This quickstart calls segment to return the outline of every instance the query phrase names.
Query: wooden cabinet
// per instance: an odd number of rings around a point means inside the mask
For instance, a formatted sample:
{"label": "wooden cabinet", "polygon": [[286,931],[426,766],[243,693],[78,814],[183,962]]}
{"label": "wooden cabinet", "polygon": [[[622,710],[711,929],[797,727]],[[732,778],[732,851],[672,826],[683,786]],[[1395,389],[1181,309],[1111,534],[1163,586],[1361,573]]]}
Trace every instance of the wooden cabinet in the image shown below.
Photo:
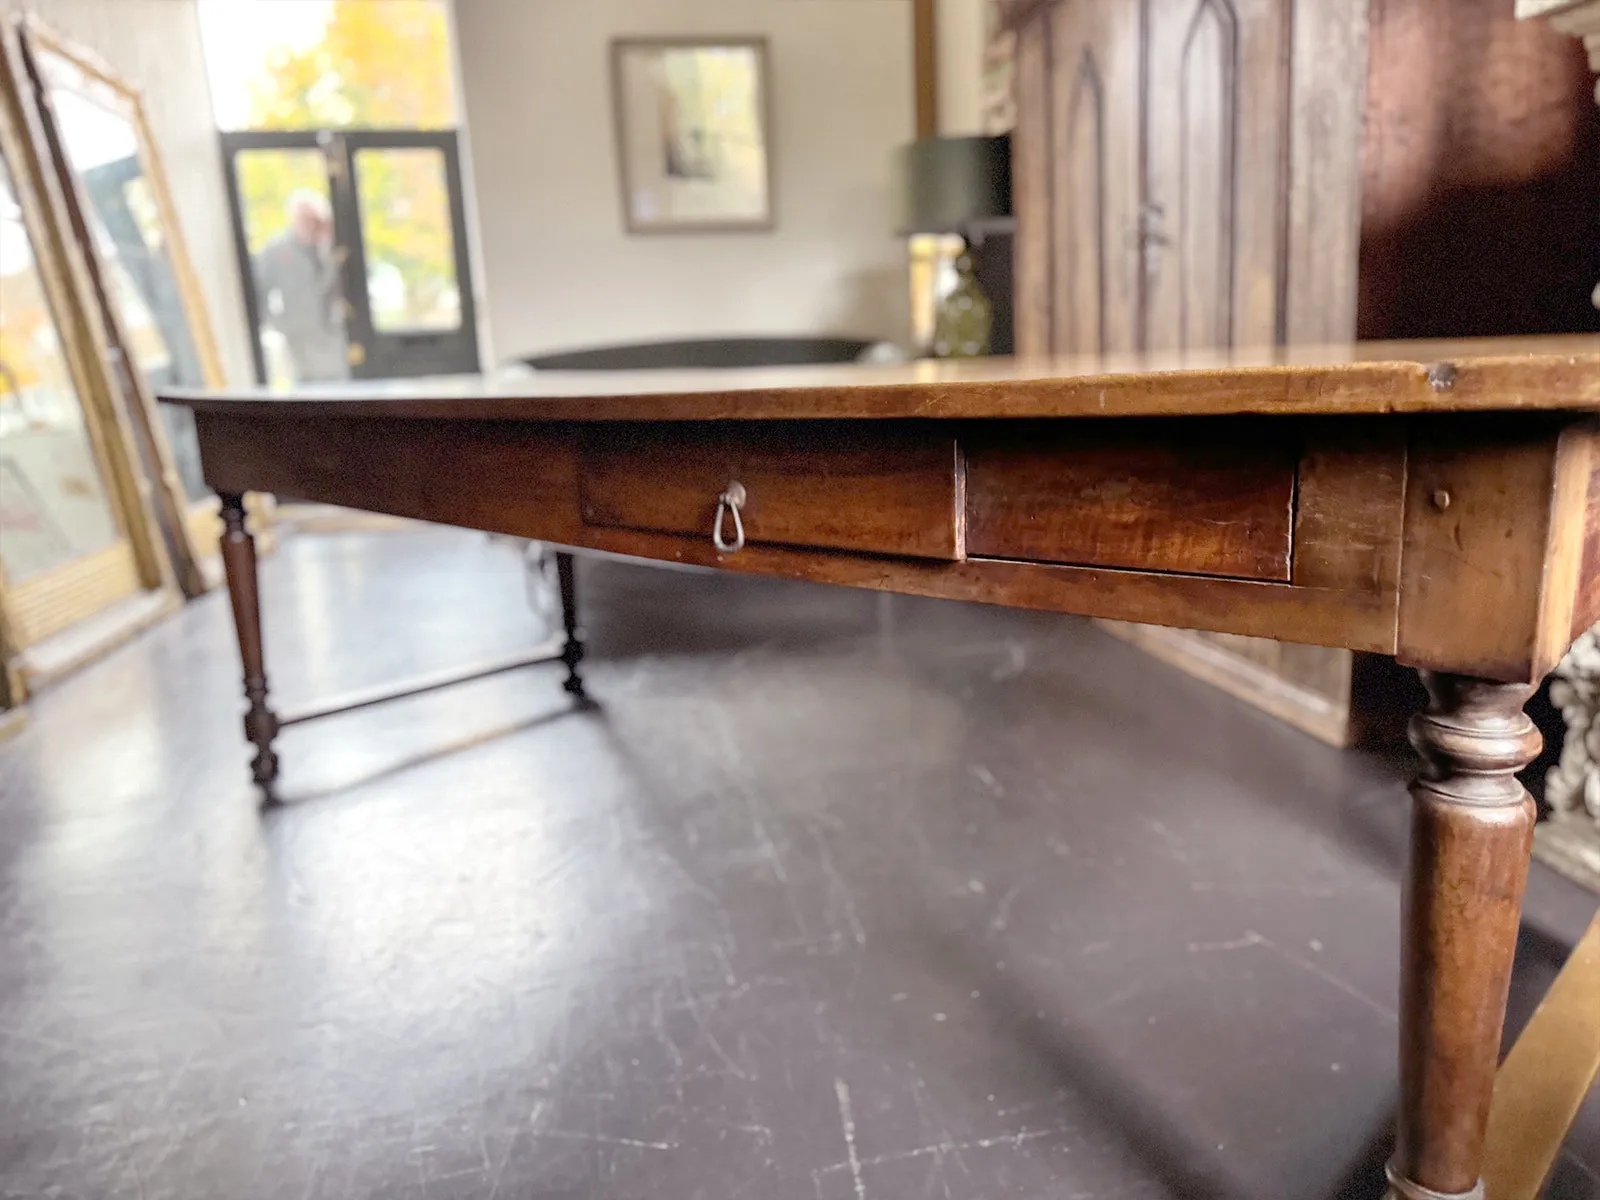
{"label": "wooden cabinet", "polygon": [[[1587,296],[1600,270],[1592,230],[1600,225],[1600,126],[1580,51],[1557,35],[1515,22],[1510,5],[1490,0],[1013,0],[1006,12],[1014,32],[1017,111],[1013,134],[1017,350],[1024,355],[1174,350],[1213,346],[1340,342],[1352,338],[1566,332],[1600,328]],[[1334,742],[1351,742],[1362,732],[1350,695],[1362,671],[1347,652],[1215,636],[1124,628],[1117,631]]]}
{"label": "wooden cabinet", "polygon": [[[1350,83],[1365,77],[1364,0],[1334,0],[1315,6],[1293,0],[1059,0],[1016,13],[1018,116],[1014,137],[1018,226],[1018,346],[1021,353],[1072,353],[1270,343],[1314,337],[1346,338],[1353,334],[1363,91]],[[1315,224],[1321,251],[1305,254],[1306,228]]]}
{"label": "wooden cabinet", "polygon": [[1287,196],[1282,175],[1287,162],[1290,0],[1147,0],[1090,0],[1083,4],[1045,6],[1024,29],[1018,43],[1017,205],[1024,247],[1049,246],[1049,254],[1018,254],[1019,287],[1034,302],[1021,305],[1019,339],[1024,350],[1069,353],[1271,342],[1280,339],[1286,247],[1283,226]]}

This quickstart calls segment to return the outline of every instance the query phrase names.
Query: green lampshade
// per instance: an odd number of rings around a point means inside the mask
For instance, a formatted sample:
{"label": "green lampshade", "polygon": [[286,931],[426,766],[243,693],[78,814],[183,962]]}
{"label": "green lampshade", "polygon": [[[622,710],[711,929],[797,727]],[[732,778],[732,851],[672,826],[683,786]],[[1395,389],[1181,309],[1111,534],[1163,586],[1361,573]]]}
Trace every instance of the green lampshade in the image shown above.
{"label": "green lampshade", "polygon": [[900,148],[898,152],[902,207],[896,229],[902,236],[920,233],[959,233],[981,223],[1011,216],[1010,141],[1008,136],[987,137],[936,137],[919,139]]}

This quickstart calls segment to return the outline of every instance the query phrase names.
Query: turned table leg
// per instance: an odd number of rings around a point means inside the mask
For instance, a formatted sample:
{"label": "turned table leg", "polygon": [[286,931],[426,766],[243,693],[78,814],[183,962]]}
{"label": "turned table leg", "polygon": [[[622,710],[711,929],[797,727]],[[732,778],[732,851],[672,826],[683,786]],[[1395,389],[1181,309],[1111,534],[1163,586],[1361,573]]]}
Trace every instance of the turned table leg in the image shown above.
{"label": "turned table leg", "polygon": [[1410,859],[1403,890],[1403,947],[1400,1031],[1400,1104],[1396,1154],[1389,1167],[1390,1200],[1480,1199],[1483,1149],[1536,816],[1532,801],[1514,775],[1539,752],[1542,737],[1521,708],[1535,688],[1424,671],[1422,676],[1431,701],[1411,722],[1410,738],[1424,765],[1411,790],[1413,801]]}
{"label": "turned table leg", "polygon": [[254,539],[247,529],[243,496],[220,492],[224,530],[221,541],[221,553],[231,600],[243,667],[243,683],[248,706],[243,723],[246,737],[257,749],[252,765],[254,782],[265,787],[277,777],[278,761],[271,744],[278,730],[278,719],[267,703],[268,688],[264,665],[258,593],[256,550]]}
{"label": "turned table leg", "polygon": [[568,671],[562,687],[569,693],[580,698],[584,696],[584,685],[578,669],[584,655],[584,647],[578,621],[577,601],[574,558],[569,552],[555,551],[564,635],[561,659]]}

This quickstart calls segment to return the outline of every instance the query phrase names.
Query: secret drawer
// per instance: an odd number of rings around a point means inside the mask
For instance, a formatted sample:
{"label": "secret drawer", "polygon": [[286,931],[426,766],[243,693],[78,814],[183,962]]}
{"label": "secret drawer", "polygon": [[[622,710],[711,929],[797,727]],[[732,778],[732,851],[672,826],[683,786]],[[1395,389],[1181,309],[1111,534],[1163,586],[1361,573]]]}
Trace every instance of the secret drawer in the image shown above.
{"label": "secret drawer", "polygon": [[[739,517],[744,541],[950,560],[960,558],[957,449],[953,435],[924,426],[887,422],[804,421],[760,424],[596,424],[583,431],[580,454],[581,513],[587,524],[711,537],[719,515],[719,499],[740,485]],[[724,538],[733,539],[731,515],[722,513]]]}
{"label": "secret drawer", "polygon": [[962,443],[966,461],[966,550],[972,556],[1281,581],[1290,580],[1298,444],[1286,422],[1196,422],[1175,419],[1158,422],[1074,422],[1066,430],[1025,421],[972,430]]}

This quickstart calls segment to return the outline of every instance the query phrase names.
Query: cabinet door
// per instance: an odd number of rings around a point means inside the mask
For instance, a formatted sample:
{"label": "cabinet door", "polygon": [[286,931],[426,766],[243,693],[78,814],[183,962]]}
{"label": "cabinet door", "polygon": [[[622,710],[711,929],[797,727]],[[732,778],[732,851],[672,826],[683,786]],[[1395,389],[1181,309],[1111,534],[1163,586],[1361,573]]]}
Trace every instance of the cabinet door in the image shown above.
{"label": "cabinet door", "polygon": [[[1025,354],[1135,349],[1162,350],[1348,338],[1354,329],[1354,239],[1358,218],[1362,104],[1365,93],[1365,0],[1048,0],[1024,11],[1016,42],[1017,119],[1013,135],[1018,351]],[[1349,652],[1120,625],[1118,633],[1336,743],[1351,737]]]}
{"label": "cabinet door", "polygon": [[1125,0],[1077,0],[1043,6],[1019,32],[1017,46],[1018,123],[1015,135],[1017,206],[1018,348],[1021,353],[1095,353],[1137,348],[1139,299],[1138,240],[1140,113],[1140,7]]}
{"label": "cabinet door", "polygon": [[1289,0],[1147,0],[1144,193],[1141,221],[1145,348],[1182,349],[1234,345],[1269,345],[1279,340],[1287,125]]}

